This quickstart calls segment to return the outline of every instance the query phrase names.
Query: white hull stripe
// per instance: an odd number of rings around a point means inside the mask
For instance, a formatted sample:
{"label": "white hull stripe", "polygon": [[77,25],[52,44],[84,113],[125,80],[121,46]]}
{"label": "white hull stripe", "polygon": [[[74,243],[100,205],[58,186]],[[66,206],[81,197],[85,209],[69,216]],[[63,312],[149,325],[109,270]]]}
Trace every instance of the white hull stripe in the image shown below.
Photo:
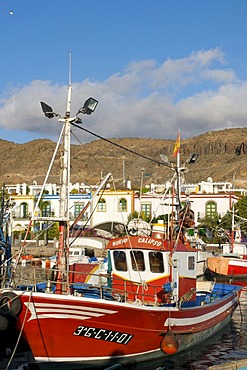
{"label": "white hull stripe", "polygon": [[[74,309],[77,302],[73,303],[73,305],[67,305],[56,303],[40,303],[36,302],[35,305],[36,309],[38,307],[58,308],[71,309],[73,310]],[[76,306],[77,311],[78,310],[87,311],[95,311],[103,313],[114,313],[117,311],[111,311],[107,309],[98,308],[85,306]]]}
{"label": "white hull stripe", "polygon": [[30,311],[31,315],[28,321],[30,321],[38,318],[41,319],[54,318],[58,319],[63,318],[79,319],[84,320],[89,319],[93,317],[98,317],[103,316],[106,314],[113,314],[119,312],[117,311],[109,310],[97,308],[93,308],[81,306],[77,306],[76,309],[70,305],[51,304],[47,303],[29,303],[25,302],[25,304]]}
{"label": "white hull stripe", "polygon": [[78,312],[78,310],[68,310],[57,308],[59,309],[51,309],[47,308],[43,309],[36,308],[36,313],[41,312],[45,314],[45,313],[49,313],[53,314],[53,313],[57,314],[62,313],[69,313],[69,315],[74,314],[78,315],[84,314],[88,316],[89,317],[93,316],[95,317],[99,317],[105,314],[101,313],[89,312],[83,312],[85,311]]}
{"label": "white hull stripe", "polygon": [[229,265],[238,266],[243,267],[247,269],[247,260],[229,260]]}
{"label": "white hull stripe", "polygon": [[83,320],[90,319],[90,317],[89,316],[75,315],[57,314],[40,314],[42,315],[38,315],[35,317],[33,317],[28,320],[29,321],[37,317],[38,318],[41,319],[74,319]]}
{"label": "white hull stripe", "polygon": [[199,324],[203,322],[205,322],[217,316],[230,309],[233,305],[233,303],[237,302],[237,298],[235,298],[234,301],[231,301],[216,310],[212,310],[214,311],[195,317],[188,318],[169,318],[165,321],[164,326],[185,326]]}
{"label": "white hull stripe", "polygon": [[[35,357],[35,360],[38,362],[79,362],[84,363],[82,362],[98,361],[96,360],[105,361],[113,358],[111,357],[113,356],[105,356],[99,357],[95,356],[93,357]],[[159,352],[160,350],[161,349],[157,349],[155,350],[142,352],[131,354],[122,355],[118,356],[114,356],[114,358],[125,358],[141,356],[151,353]]]}

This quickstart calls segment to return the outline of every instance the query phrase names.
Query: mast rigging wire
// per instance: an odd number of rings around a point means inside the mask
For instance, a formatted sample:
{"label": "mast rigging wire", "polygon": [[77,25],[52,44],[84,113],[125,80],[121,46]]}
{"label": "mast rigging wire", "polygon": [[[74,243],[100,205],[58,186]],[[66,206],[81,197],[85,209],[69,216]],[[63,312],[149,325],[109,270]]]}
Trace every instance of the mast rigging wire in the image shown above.
{"label": "mast rigging wire", "polygon": [[172,164],[170,164],[163,162],[158,161],[152,158],[146,156],[142,154],[136,152],[112,141],[97,134],[89,130],[84,127],[78,125],[72,122],[71,121],[71,125],[80,129],[94,136],[120,148],[138,156],[155,163],[159,165],[165,166],[170,168],[175,169]]}

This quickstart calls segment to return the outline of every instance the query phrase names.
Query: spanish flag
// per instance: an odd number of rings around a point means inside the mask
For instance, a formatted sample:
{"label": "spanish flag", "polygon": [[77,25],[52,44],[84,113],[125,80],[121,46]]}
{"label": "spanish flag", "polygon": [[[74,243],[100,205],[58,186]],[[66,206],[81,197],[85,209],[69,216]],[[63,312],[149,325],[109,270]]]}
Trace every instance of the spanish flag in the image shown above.
{"label": "spanish flag", "polygon": [[174,156],[178,156],[177,155],[180,151],[180,131],[179,133],[176,140],[173,153],[172,155]]}

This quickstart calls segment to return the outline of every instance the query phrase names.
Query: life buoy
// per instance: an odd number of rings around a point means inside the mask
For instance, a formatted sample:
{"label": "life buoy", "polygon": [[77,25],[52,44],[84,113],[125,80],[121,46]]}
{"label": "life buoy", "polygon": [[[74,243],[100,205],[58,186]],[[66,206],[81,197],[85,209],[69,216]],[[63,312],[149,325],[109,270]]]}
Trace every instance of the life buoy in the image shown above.
{"label": "life buoy", "polygon": [[10,291],[9,292],[5,292],[0,295],[0,315],[5,316],[14,316],[18,315],[21,309],[21,301],[19,297],[14,293]]}

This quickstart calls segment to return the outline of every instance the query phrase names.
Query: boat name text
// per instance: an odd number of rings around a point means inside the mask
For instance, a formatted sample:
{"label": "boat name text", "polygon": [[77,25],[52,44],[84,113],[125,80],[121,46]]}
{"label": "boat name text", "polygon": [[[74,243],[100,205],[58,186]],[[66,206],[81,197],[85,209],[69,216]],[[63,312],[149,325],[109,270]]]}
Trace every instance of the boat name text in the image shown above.
{"label": "boat name text", "polygon": [[114,246],[122,244],[126,244],[128,242],[128,238],[123,238],[125,239],[121,239],[114,242],[111,244]]}
{"label": "boat name text", "polygon": [[138,239],[138,243],[139,243],[142,244],[140,243],[150,244],[154,246],[161,246],[162,242],[160,241],[155,240],[155,239],[144,237],[145,238],[140,238]]}
{"label": "boat name text", "polygon": [[106,330],[107,329],[89,327],[83,326],[78,326],[73,335],[82,336],[90,338],[112,342],[113,342],[126,345],[132,339],[133,335],[131,334],[121,332]]}
{"label": "boat name text", "polygon": [[[145,237],[142,237],[138,238],[138,243],[141,244],[149,244],[155,246],[161,246],[162,242],[151,238]],[[127,240],[129,239],[125,238],[114,242],[112,242],[112,245],[115,246],[123,244],[125,244],[129,241]]]}

